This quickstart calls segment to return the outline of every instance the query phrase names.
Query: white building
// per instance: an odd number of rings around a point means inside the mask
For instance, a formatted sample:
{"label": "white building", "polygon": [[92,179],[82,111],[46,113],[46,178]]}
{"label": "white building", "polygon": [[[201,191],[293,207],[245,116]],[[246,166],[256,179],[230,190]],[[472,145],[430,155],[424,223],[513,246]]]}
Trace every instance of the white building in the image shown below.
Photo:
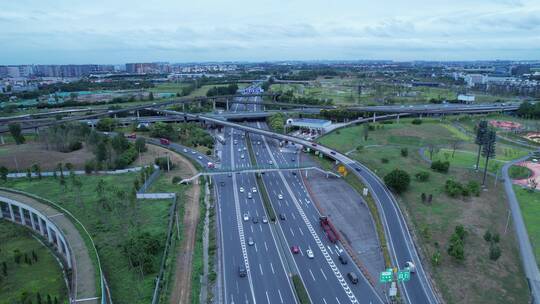
{"label": "white building", "polygon": [[461,94],[459,94],[457,100],[463,103],[473,103],[475,100],[475,95]]}

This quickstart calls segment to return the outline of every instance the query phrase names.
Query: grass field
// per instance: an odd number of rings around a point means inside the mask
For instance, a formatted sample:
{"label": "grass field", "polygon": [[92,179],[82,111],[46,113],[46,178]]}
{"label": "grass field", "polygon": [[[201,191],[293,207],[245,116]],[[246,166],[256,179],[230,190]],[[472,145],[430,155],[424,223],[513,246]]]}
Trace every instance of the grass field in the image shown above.
{"label": "grass field", "polygon": [[540,193],[535,191],[530,191],[521,187],[522,186],[514,185],[513,187],[520,205],[522,214],[526,225],[528,234],[533,248],[537,263],[540,263],[540,223],[538,220],[540,217]]}
{"label": "grass field", "polygon": [[514,165],[510,167],[508,173],[510,178],[515,179],[524,179],[529,177],[532,175],[532,171],[529,168],[521,166]]}
{"label": "grass field", "polygon": [[[408,172],[412,178],[409,190],[397,196],[398,201],[408,218],[420,243],[421,252],[426,259],[426,265],[432,274],[446,303],[527,303],[528,293],[513,232],[503,234],[506,222],[507,208],[503,186],[493,187],[493,178],[489,178],[487,191],[482,191],[479,197],[451,198],[445,193],[444,184],[449,178],[464,183],[474,180],[481,180],[481,174],[452,165],[449,173],[443,174],[432,171],[418,153],[419,148],[429,143],[444,145],[448,140],[463,138],[463,134],[459,134],[436,122],[428,122],[418,125],[403,122],[399,124],[388,125],[370,132],[368,142],[364,141],[361,135],[362,127],[353,127],[334,132],[320,139],[321,143],[334,147],[341,151],[350,151],[360,144],[365,147],[359,152],[353,152],[351,156],[369,167],[382,177],[395,168],[399,168]],[[458,262],[446,253],[451,235],[455,226],[462,224],[468,232],[465,242],[465,261]],[[495,262],[488,259],[489,245],[482,237],[487,229],[501,234],[501,248],[503,253],[500,259]],[[414,174],[420,171],[427,171],[430,175],[428,182],[419,182],[414,179]],[[429,261],[436,252],[441,252],[441,264],[436,266],[430,265]],[[431,203],[422,202],[421,193],[434,196]],[[401,156],[401,147],[408,147],[408,157]]]}
{"label": "grass field", "polygon": [[[37,293],[39,293],[45,302],[48,294],[52,299],[57,298],[59,303],[68,303],[67,289],[60,266],[53,254],[50,250],[33,237],[29,229],[20,226],[4,220],[0,220],[0,264],[6,262],[7,270],[5,276],[0,270],[0,303],[20,303],[25,299],[31,299],[33,304],[37,302]],[[15,261],[14,263],[15,250],[17,250],[23,255],[31,257],[33,252],[37,257],[37,261],[32,261],[32,264],[25,263],[23,257],[18,265]]]}
{"label": "grass field", "polygon": [[184,83],[159,83],[161,84],[157,84],[154,88],[149,89],[150,92],[159,93],[181,93],[183,89],[184,88],[189,86],[188,84]]}
{"label": "grass field", "polygon": [[[95,242],[102,261],[103,269],[111,289],[113,300],[118,303],[146,303],[150,302],[154,285],[154,279],[159,268],[160,254],[154,258],[152,270],[141,274],[138,268],[131,267],[122,248],[129,236],[143,232],[147,232],[156,237],[163,246],[165,236],[170,200],[156,201],[139,200],[132,203],[128,198],[128,194],[131,190],[137,174],[129,174],[102,176],[80,176],[82,186],[79,193],[78,188],[74,187],[68,176],[66,180],[66,187],[62,187],[55,178],[44,178],[40,180],[29,181],[21,179],[9,181],[2,186],[29,192],[54,201],[73,213],[87,227]],[[100,180],[104,181],[104,200],[100,200],[97,189]]]}

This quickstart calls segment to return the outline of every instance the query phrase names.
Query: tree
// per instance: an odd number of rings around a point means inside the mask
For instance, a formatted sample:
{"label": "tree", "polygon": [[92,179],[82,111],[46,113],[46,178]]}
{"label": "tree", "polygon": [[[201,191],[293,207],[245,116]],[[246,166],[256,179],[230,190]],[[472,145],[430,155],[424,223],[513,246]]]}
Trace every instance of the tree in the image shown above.
{"label": "tree", "polygon": [[493,243],[490,245],[489,254],[489,258],[494,261],[498,260],[498,259],[501,255],[501,251],[500,247],[497,244]]}
{"label": "tree", "polygon": [[41,169],[39,165],[37,164],[33,164],[32,166],[32,170],[34,173],[38,178],[38,179],[42,179]]}
{"label": "tree", "polygon": [[455,139],[451,140],[450,142],[452,149],[452,158],[454,158],[455,153],[456,149],[458,149],[461,145],[462,144],[461,140]]}
{"label": "tree", "polygon": [[7,177],[9,173],[9,170],[4,166],[0,166],[0,179],[4,181],[5,182],[7,181]]}
{"label": "tree", "polygon": [[402,157],[407,157],[408,155],[408,150],[405,146],[404,148],[401,148],[400,152]]}
{"label": "tree", "polygon": [[31,168],[27,168],[26,172],[26,176],[29,181],[33,180],[32,179],[32,172]]}
{"label": "tree", "polygon": [[369,127],[370,127],[369,123],[365,123],[363,126],[363,136],[365,141],[369,140],[368,139],[369,131]]}
{"label": "tree", "polygon": [[384,177],[384,181],[387,186],[391,188],[398,193],[405,191],[408,187],[410,183],[410,178],[409,174],[405,171],[398,169],[394,169]]}
{"label": "tree", "polygon": [[492,238],[492,235],[489,229],[487,230],[486,231],[483,237],[486,242],[491,242]]}
{"label": "tree", "polygon": [[475,142],[478,146],[477,159],[475,168],[478,170],[479,166],[480,155],[482,146],[484,142],[483,141],[485,137],[485,134],[487,130],[488,126],[487,121],[483,120],[478,124],[476,131],[476,135]]}
{"label": "tree", "polygon": [[494,129],[490,129],[484,133],[483,145],[482,154],[485,158],[485,165],[482,183],[482,185],[485,185],[485,182],[487,173],[487,169],[489,161],[489,159],[495,157],[496,149],[495,150],[496,138],[496,132]]}
{"label": "tree", "polygon": [[150,92],[148,98],[151,102],[152,100],[153,102],[154,98],[153,92]]}
{"label": "tree", "polygon": [[115,119],[108,117],[104,117],[106,118],[101,118],[96,125],[97,130],[104,132],[112,132],[116,125],[117,125],[117,121]]}
{"label": "tree", "polygon": [[147,151],[146,142],[144,138],[137,138],[135,142],[135,149],[140,153]]}
{"label": "tree", "polygon": [[447,173],[449,169],[450,163],[447,161],[442,161],[439,160],[432,162],[431,167],[432,170],[443,173]]}
{"label": "tree", "polygon": [[430,157],[430,160],[433,160],[433,155],[438,152],[438,147],[434,144],[433,143],[429,143],[428,146],[427,146]]}
{"label": "tree", "polygon": [[11,135],[15,141],[17,145],[24,144],[25,142],[25,138],[23,134],[22,135],[22,130],[20,124],[18,123],[10,123],[8,126],[9,130]]}

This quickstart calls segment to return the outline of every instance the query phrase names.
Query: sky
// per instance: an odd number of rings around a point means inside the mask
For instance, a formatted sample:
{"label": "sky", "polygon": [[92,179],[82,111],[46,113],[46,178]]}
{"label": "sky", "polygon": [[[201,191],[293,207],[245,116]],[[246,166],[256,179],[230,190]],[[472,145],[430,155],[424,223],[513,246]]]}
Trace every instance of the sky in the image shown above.
{"label": "sky", "polygon": [[355,0],[260,0],[256,1],[238,0],[94,0],[90,1],[68,0],[0,0],[0,64],[81,64],[85,63],[116,64],[131,62],[264,61],[291,60],[375,60],[380,59],[401,61],[414,60],[535,60],[540,59],[540,0]]}

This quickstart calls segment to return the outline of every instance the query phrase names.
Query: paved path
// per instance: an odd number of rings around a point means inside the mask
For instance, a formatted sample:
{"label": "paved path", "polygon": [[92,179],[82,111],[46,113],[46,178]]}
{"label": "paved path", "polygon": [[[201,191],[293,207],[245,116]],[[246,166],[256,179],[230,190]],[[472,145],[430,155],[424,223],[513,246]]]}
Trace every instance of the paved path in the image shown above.
{"label": "paved path", "polygon": [[514,191],[512,181],[507,174],[510,166],[525,160],[530,156],[526,156],[516,160],[509,162],[503,166],[502,171],[503,177],[505,181],[504,185],[508,200],[508,203],[510,208],[519,246],[522,261],[524,269],[530,288],[534,303],[540,303],[540,273],[534,253],[521,212],[521,210]]}
{"label": "paved path", "polygon": [[[86,245],[78,230],[67,216],[63,215],[60,211],[31,197],[24,195],[0,190],[0,197],[8,198],[27,205],[37,210],[48,217],[62,232],[66,239],[69,248],[74,258],[73,267],[73,283],[72,290],[76,299],[90,299],[98,297],[97,291],[96,280],[97,273],[95,267],[90,257],[89,250]],[[98,299],[84,301],[85,304],[95,304],[100,303]]]}

